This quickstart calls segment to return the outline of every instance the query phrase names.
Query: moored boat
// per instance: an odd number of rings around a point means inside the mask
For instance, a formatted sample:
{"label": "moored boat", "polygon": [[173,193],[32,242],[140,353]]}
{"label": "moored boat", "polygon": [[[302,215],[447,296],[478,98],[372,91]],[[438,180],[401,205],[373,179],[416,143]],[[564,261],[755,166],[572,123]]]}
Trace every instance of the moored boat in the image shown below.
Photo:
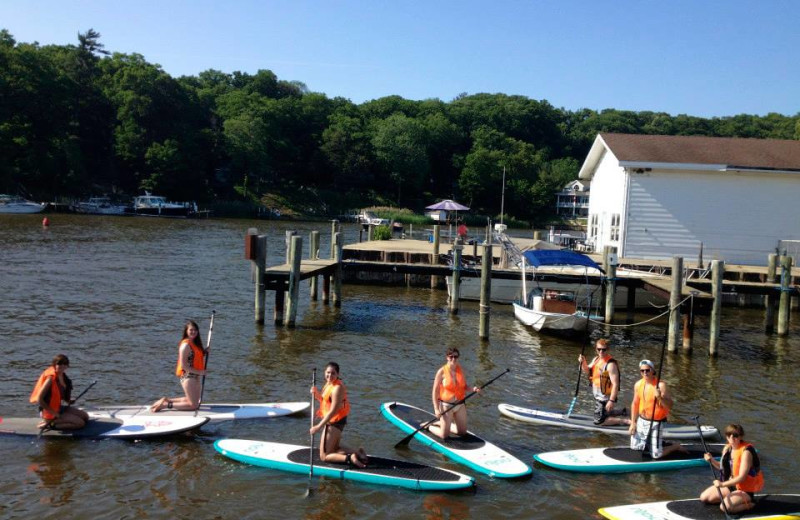
{"label": "moored boat", "polygon": [[189,218],[197,216],[198,212],[197,205],[193,202],[170,202],[163,196],[152,195],[151,193],[145,191],[145,195],[136,196],[133,201],[133,205],[129,212],[138,216],[166,217],[179,218]]}
{"label": "moored boat", "polygon": [[17,214],[30,214],[43,212],[47,205],[44,203],[38,203],[26,200],[18,196],[0,194],[0,213]]}
{"label": "moored boat", "polygon": [[129,209],[131,208],[130,204],[122,204],[113,202],[109,197],[91,197],[87,200],[78,202],[72,206],[73,210],[77,213],[88,214],[113,215],[123,215],[130,214]]}

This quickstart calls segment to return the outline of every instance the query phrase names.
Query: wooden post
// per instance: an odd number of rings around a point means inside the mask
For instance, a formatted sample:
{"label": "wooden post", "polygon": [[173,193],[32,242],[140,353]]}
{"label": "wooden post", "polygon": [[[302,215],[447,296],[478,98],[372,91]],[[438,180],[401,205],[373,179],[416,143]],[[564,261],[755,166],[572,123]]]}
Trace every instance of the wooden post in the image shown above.
{"label": "wooden post", "polygon": [[367,236],[367,241],[371,241],[373,240],[373,236],[374,226],[371,224],[368,225]]}
{"label": "wooden post", "polygon": [[626,324],[632,324],[635,318],[636,298],[636,288],[632,283],[627,286],[627,291],[626,309],[627,313],[626,318]]}
{"label": "wooden post", "polygon": [[[613,246],[604,246],[603,253],[602,269],[605,274],[606,272],[606,277],[608,277],[610,261],[610,255],[616,254],[617,249]],[[604,315],[607,311],[606,308],[606,304],[608,296],[608,284],[603,283],[605,284],[601,284],[601,299]],[[610,323],[607,320],[606,323]]]}
{"label": "wooden post", "polygon": [[[605,287],[606,291],[605,298],[605,310],[604,321],[609,324],[613,323],[615,307],[615,297],[616,279],[617,265],[613,262],[609,262],[607,271],[606,272]],[[588,312],[591,312],[590,308]]]}
{"label": "wooden post", "polygon": [[275,296],[274,315],[273,317],[275,326],[282,325],[284,320],[284,311],[285,295],[285,291],[283,287],[278,287],[275,292]]}
{"label": "wooden post", "polygon": [[333,303],[335,307],[341,307],[342,268],[343,248],[343,238],[341,232],[338,232],[334,235],[335,249],[336,270],[333,282]]}
{"label": "wooden post", "polygon": [[266,268],[267,250],[267,239],[266,235],[258,235],[257,228],[250,228],[248,231],[248,236],[256,235],[255,242],[255,259],[253,262],[253,268],[255,288],[254,309],[256,324],[263,324],[264,322],[266,291],[264,283],[264,276]]}
{"label": "wooden post", "polygon": [[791,273],[793,260],[791,256],[781,256],[781,290],[779,302],[777,334],[780,336],[788,335],[791,298],[789,286],[791,282]]}
{"label": "wooden post", "polygon": [[[319,231],[311,231],[310,238],[309,260],[315,260],[319,258],[319,248],[320,236]],[[315,302],[318,298],[318,276],[314,276],[310,278],[310,299]]]}
{"label": "wooden post", "polygon": [[479,338],[485,340],[489,340],[490,322],[491,281],[492,259],[492,245],[487,243],[484,247],[481,270],[480,305]]}
{"label": "wooden post", "polygon": [[693,311],[694,297],[699,293],[696,291],[691,291],[692,299],[690,300],[689,313],[683,315],[683,325],[682,346],[684,351],[691,351],[694,331],[694,315]]}
{"label": "wooden post", "polygon": [[[431,265],[439,265],[440,234],[440,225],[433,225],[433,252],[431,260]],[[431,288],[433,289],[438,287],[439,283],[439,277],[435,275],[431,275]]]}
{"label": "wooden post", "polygon": [[541,240],[541,231],[539,230],[534,230],[533,235],[533,239],[536,240]]}
{"label": "wooden post", "polygon": [[724,261],[718,260],[711,260],[712,282],[712,294],[713,300],[710,321],[709,356],[716,356],[718,352],[722,303],[722,294],[724,271]]}
{"label": "wooden post", "polygon": [[668,352],[675,352],[681,323],[681,314],[679,304],[681,300],[683,280],[683,258],[679,256],[674,256],[672,270],[672,284],[669,303],[670,307],[668,337]]}
{"label": "wooden post", "polygon": [[[334,237],[336,233],[340,231],[340,226],[338,220],[334,219],[331,225],[331,249],[329,258],[334,260],[335,254]],[[359,237],[359,243],[361,240]]]}
{"label": "wooden post", "polygon": [[477,262],[478,252],[478,240],[474,239],[476,240],[473,240],[473,261],[476,262]]}
{"label": "wooden post", "polygon": [[450,295],[449,310],[450,314],[457,314],[459,310],[460,296],[460,266],[463,246],[459,243],[453,246],[453,258],[454,262]]}
{"label": "wooden post", "polygon": [[[765,299],[765,331],[768,333],[774,333],[775,317],[775,309],[778,298],[775,290],[770,290]],[[773,284],[777,282],[777,273],[778,255],[773,253],[768,256],[768,264],[767,283],[771,283]]]}
{"label": "wooden post", "polygon": [[288,299],[285,320],[285,325],[290,328],[294,328],[296,320],[299,296],[299,287],[301,272],[302,246],[302,237],[296,235],[291,238],[289,263],[290,267],[290,271],[288,291]]}
{"label": "wooden post", "polygon": [[408,237],[409,239],[413,239],[413,223],[410,223],[409,226],[409,230]]}
{"label": "wooden post", "polygon": [[331,277],[327,275],[323,276],[322,301],[323,304],[328,304],[330,297]]}

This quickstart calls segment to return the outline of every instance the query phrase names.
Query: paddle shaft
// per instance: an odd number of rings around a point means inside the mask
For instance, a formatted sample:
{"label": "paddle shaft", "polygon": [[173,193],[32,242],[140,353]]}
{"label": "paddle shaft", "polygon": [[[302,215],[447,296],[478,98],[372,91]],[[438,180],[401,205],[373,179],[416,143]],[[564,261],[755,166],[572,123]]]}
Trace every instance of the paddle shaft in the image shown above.
{"label": "paddle shaft", "polygon": [[658,387],[660,385],[666,347],[667,343],[669,327],[669,321],[665,332],[660,356],[658,373],[656,379],[655,384],[653,406],[651,413],[651,417],[647,435],[647,439],[642,450],[642,455],[646,451],[648,443],[652,443],[653,424],[655,419],[655,413],[657,406],[658,398],[656,398],[655,393],[660,391]]}
{"label": "paddle shaft", "polygon": [[[313,432],[310,436],[309,465],[309,474],[308,495],[311,491],[311,485],[313,474],[313,462],[314,436]],[[310,400],[311,404],[310,425],[312,429],[314,425],[315,407],[315,398],[312,392]],[[312,388],[316,388],[316,368],[314,368],[312,372]]]}
{"label": "paddle shaft", "polygon": [[[210,354],[210,350],[215,312],[213,309],[212,311],[207,339],[205,350],[206,350],[204,362],[204,372],[207,370],[208,363]],[[201,384],[201,390],[200,397],[198,403],[198,411],[203,399],[204,390],[206,375],[204,373]]]}
{"label": "paddle shaft", "polygon": [[[479,387],[477,391],[472,391],[463,398],[451,404],[451,409],[461,404],[463,404],[468,399],[510,371],[508,367],[507,369]],[[443,414],[437,415],[432,419],[424,423],[418,428],[395,445],[396,448],[408,444],[413,437],[420,431],[426,428],[439,419]]]}
{"label": "paddle shaft", "polygon": [[[566,415],[568,417],[570,416],[576,403],[580,388],[580,384],[582,376],[582,362],[579,360],[578,369],[578,375],[576,385],[576,389]],[[584,339],[581,352],[581,356],[583,357],[585,352],[585,348],[590,339],[588,331],[589,325],[589,318],[591,311],[593,294],[590,294],[588,310],[587,311],[587,319],[584,331]]]}
{"label": "paddle shaft", "polygon": [[[703,447],[705,453],[709,453],[705,440],[703,436],[701,427],[699,421],[699,416],[695,416],[694,419]],[[730,516],[727,507],[724,502],[724,498],[720,488],[715,486],[719,494],[722,506],[725,513],[726,519],[730,519]],[[711,469],[714,480],[717,480],[717,474],[713,464],[710,460],[709,465]]]}

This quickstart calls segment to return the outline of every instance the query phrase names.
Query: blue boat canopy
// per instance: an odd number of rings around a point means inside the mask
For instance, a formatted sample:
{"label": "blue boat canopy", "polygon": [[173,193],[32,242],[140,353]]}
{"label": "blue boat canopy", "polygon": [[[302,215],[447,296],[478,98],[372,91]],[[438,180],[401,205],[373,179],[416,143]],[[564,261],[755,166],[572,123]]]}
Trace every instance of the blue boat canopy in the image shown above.
{"label": "blue boat canopy", "polygon": [[522,253],[528,263],[534,267],[560,265],[583,266],[597,269],[602,271],[602,268],[586,255],[567,250],[529,250]]}

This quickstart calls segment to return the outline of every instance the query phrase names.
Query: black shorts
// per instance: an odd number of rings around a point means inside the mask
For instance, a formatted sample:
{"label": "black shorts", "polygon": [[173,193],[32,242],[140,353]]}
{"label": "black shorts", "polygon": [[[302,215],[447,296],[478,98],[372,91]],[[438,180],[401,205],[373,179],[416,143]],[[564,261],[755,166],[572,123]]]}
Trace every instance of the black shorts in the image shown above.
{"label": "black shorts", "polygon": [[347,417],[345,416],[344,418],[338,421],[328,423],[328,425],[337,429],[341,432],[343,431],[346,425],[347,421]]}
{"label": "black shorts", "polygon": [[608,401],[602,401],[595,399],[594,420],[594,424],[598,425],[605,421],[608,416],[609,416],[605,408]]}

